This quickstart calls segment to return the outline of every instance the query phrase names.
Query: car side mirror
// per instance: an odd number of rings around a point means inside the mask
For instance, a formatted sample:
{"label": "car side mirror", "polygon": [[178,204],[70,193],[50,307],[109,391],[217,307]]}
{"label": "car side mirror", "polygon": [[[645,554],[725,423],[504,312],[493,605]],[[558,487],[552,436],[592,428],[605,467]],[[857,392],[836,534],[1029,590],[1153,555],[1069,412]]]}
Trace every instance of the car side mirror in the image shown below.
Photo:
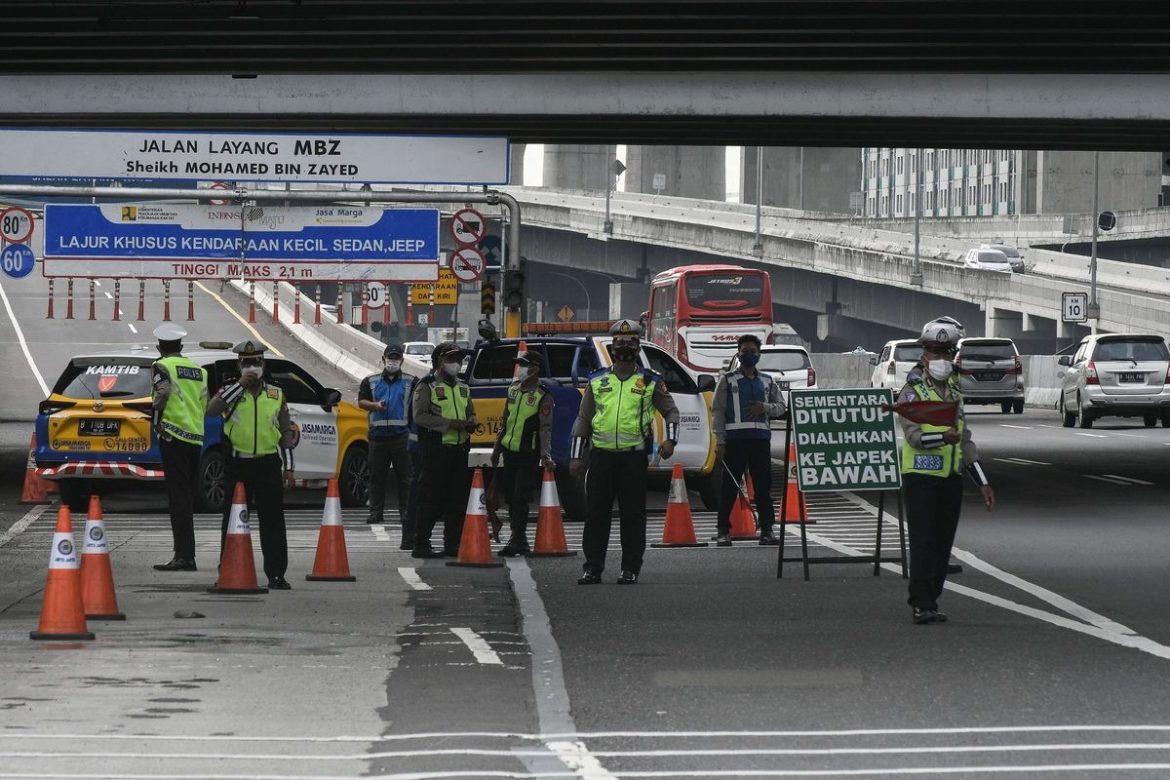
{"label": "car side mirror", "polygon": [[325,411],[329,411],[334,407],[338,405],[342,399],[342,395],[340,391],[336,389],[329,388],[324,391],[322,399],[322,406]]}
{"label": "car side mirror", "polygon": [[698,375],[697,382],[697,386],[700,393],[714,391],[716,387],[715,378],[707,374]]}
{"label": "car side mirror", "polygon": [[1068,367],[1072,366],[1072,361],[1071,356],[1067,355],[1063,355],[1058,358],[1058,365]]}

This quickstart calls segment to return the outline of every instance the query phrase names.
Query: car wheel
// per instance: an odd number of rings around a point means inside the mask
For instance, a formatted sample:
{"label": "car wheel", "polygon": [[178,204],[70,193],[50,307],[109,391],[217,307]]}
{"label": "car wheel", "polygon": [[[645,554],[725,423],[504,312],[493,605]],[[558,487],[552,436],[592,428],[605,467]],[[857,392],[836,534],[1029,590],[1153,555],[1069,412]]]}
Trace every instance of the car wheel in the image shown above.
{"label": "car wheel", "polygon": [[1012,401],[1002,401],[1001,404],[1001,411],[1003,414],[1007,414],[1011,412],[1012,408]]}
{"label": "car wheel", "polygon": [[1092,427],[1093,423],[1093,418],[1090,414],[1081,404],[1078,397],[1077,402],[1076,421],[1077,427],[1084,429],[1088,429]]}
{"label": "car wheel", "polygon": [[1018,414],[1023,414],[1025,404],[1024,400],[1020,399],[1012,402],[1012,409],[1013,413]]}
{"label": "car wheel", "polygon": [[1143,417],[1143,422],[1145,427],[1149,428],[1156,427],[1158,420],[1158,416],[1150,414]]}
{"label": "car wheel", "polygon": [[225,503],[226,483],[226,462],[222,452],[219,448],[209,448],[201,455],[197,475],[197,489],[195,497],[196,510],[200,512],[209,512],[214,513],[222,511]]}
{"label": "car wheel", "polygon": [[342,461],[338,482],[341,503],[343,507],[360,507],[367,504],[369,495],[370,470],[367,450],[365,444],[353,444],[347,450]]}
{"label": "car wheel", "polygon": [[58,486],[62,504],[69,507],[70,511],[76,515],[83,515],[88,512],[88,507],[90,492],[89,480],[84,478],[59,479]]}

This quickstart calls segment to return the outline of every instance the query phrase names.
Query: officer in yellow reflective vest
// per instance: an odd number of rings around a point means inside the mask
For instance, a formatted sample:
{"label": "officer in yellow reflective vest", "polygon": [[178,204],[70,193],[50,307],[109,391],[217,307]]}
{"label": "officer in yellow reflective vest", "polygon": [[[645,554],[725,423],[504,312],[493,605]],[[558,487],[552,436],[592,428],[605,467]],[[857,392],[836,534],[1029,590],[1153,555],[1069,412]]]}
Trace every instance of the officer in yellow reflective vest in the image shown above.
{"label": "officer in yellow reflective vest", "polygon": [[960,514],[963,494],[961,472],[963,468],[979,486],[988,512],[995,506],[995,494],[981,465],[964,415],[958,377],[954,372],[953,361],[964,333],[961,324],[948,316],[926,323],[919,340],[923,347],[922,359],[909,373],[907,383],[898,396],[898,401],[955,401],[958,405],[954,425],[937,425],[915,422],[904,416],[900,418],[904,437],[901,460],[910,549],[908,602],[912,608],[912,619],[915,624],[945,622],[948,618],[937,606],[946,580],[948,564]]}
{"label": "officer in yellow reflective vest", "polygon": [[[442,342],[432,352],[432,373],[417,382],[412,399],[411,410],[412,419],[418,430],[421,472],[418,517],[416,522],[414,558],[457,557],[470,488],[468,461],[471,434],[476,426],[474,408],[468,386],[458,378],[464,354],[458,345],[452,342]],[[433,528],[441,517],[444,523],[443,550],[431,548]]]}
{"label": "officer in yellow reflective vest", "polygon": [[540,380],[545,360],[539,352],[529,350],[518,355],[514,362],[521,368],[516,380],[508,387],[503,417],[491,457],[491,464],[494,469],[503,455],[502,484],[509,508],[510,538],[499,554],[504,557],[514,557],[528,554],[530,550],[527,533],[531,495],[540,480],[540,468],[552,468],[551,443],[554,400],[549,387]]}
{"label": "officer in yellow reflective vest", "polygon": [[168,494],[168,501],[173,539],[173,559],[166,563],[153,566],[158,571],[196,571],[193,515],[198,466],[204,439],[204,419],[208,403],[207,373],[194,362],[181,354],[182,340],[188,333],[181,327],[167,322],[155,329],[160,359],[152,366],[152,399],[154,427],[158,440]]}
{"label": "officer in yellow reflective vest", "polygon": [[224,508],[221,531],[221,550],[236,482],[243,483],[247,494],[254,502],[258,513],[260,541],[269,588],[279,590],[291,589],[285,577],[288,565],[287,539],[283,506],[283,477],[291,478],[294,467],[292,451],[297,442],[283,391],[264,380],[264,345],[247,339],[232,348],[239,357],[240,380],[225,385],[209,403],[208,414],[224,416],[224,437],[231,444],[232,454],[227,460]]}
{"label": "officer in yellow reflective vest", "polygon": [[661,375],[639,366],[641,327],[630,320],[621,320],[611,327],[613,366],[591,375],[571,435],[571,471],[576,477],[585,472],[586,447],[591,448],[588,457],[587,497],[588,511],[583,534],[584,570],[577,583],[584,585],[600,583],[612,525],[612,506],[616,496],[619,505],[622,561],[618,584],[637,584],[646,545],[646,499],[649,458],[653,449],[653,424],[656,411],[665,419],[666,436],[658,451],[663,459],[670,458],[678,441],[679,413]]}

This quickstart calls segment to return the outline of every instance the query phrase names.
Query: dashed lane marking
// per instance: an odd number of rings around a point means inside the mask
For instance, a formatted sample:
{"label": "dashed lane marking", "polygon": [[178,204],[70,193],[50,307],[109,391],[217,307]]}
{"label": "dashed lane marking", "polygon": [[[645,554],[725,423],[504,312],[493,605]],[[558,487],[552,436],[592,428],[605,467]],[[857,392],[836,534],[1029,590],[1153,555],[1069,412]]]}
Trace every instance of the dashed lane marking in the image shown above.
{"label": "dashed lane marking", "polygon": [[1079,432],[1076,432],[1075,435],[1086,437],[1099,438],[1106,438],[1106,435]]}
{"label": "dashed lane marking", "polygon": [[1028,426],[1023,426],[1007,424],[1000,424],[1000,427],[1012,429],[1025,430],[1032,430],[1032,427]]}
{"label": "dashed lane marking", "polygon": [[1103,476],[1087,474],[1081,476],[1083,476],[1087,478],[1099,481],[1117,485],[1129,486],[1133,483],[1119,479],[1111,478],[1107,476]]}
{"label": "dashed lane marking", "polygon": [[479,663],[485,665],[504,665],[502,660],[485,640],[473,630],[467,627],[453,627],[449,630],[458,637],[468,648]]}
{"label": "dashed lane marking", "polygon": [[1130,477],[1112,474],[1105,474],[1104,476],[1117,480],[1121,480],[1127,483],[1146,486],[1154,486],[1155,483]]}
{"label": "dashed lane marking", "polygon": [[415,568],[409,567],[399,567],[398,571],[401,577],[410,585],[412,589],[420,591],[426,591],[433,590],[431,586],[423,581]]}
{"label": "dashed lane marking", "polygon": [[40,517],[49,506],[47,505],[37,505],[28,511],[22,518],[18,520],[6,531],[0,535],[0,546],[4,545],[21,534]]}

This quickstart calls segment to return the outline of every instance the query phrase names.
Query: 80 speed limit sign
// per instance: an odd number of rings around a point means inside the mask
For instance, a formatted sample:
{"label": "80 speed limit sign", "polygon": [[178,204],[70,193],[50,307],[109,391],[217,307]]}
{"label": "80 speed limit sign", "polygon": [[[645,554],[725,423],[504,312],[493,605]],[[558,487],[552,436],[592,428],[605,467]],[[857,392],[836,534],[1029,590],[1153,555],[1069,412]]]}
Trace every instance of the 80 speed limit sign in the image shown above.
{"label": "80 speed limit sign", "polygon": [[18,207],[12,207],[0,211],[0,238],[9,243],[18,244],[27,242],[32,236],[34,228],[33,216],[29,211]]}

